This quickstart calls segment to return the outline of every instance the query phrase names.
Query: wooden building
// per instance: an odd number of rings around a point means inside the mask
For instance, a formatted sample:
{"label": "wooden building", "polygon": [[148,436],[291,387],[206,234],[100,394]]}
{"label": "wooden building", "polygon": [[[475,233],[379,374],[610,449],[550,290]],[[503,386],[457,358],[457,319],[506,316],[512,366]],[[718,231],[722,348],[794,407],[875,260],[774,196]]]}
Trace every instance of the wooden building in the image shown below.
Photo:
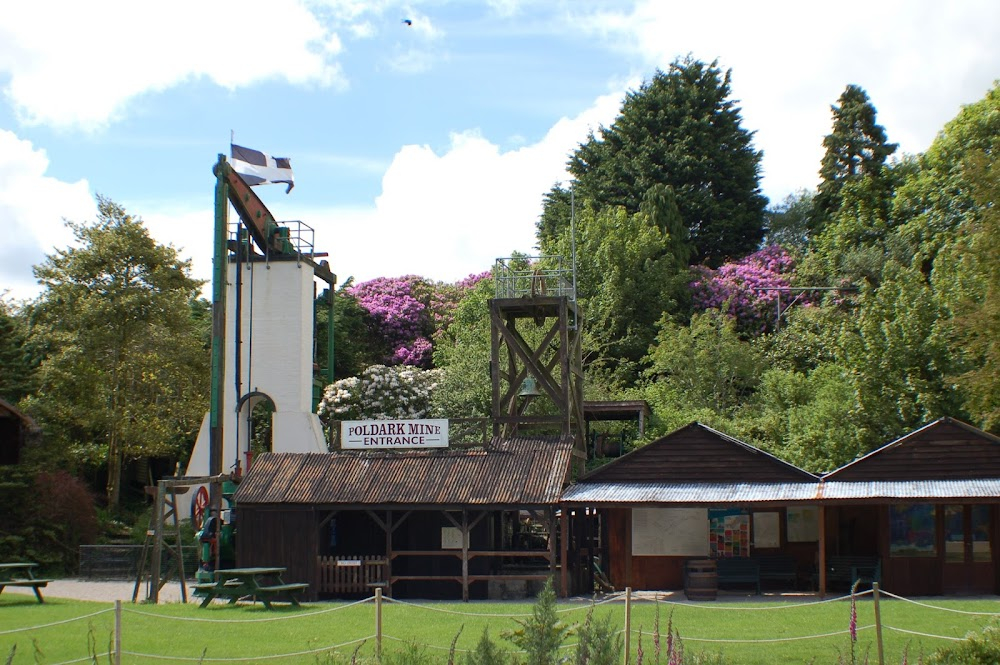
{"label": "wooden building", "polygon": [[754,447],[698,423],[692,423],[585,475],[563,492],[563,510],[591,517],[589,532],[599,534],[583,556],[597,559],[614,587],[663,590],[684,588],[685,563],[693,558],[746,557],[751,553],[791,553],[806,575],[817,556],[816,507],[808,503],[816,497],[817,477]]}
{"label": "wooden building", "polygon": [[1000,498],[1000,438],[951,418],[941,418],[822,477],[819,496],[824,509],[826,551],[831,557],[839,553],[877,556],[881,563],[883,587],[903,595],[1000,593],[997,547]]}
{"label": "wooden building", "polygon": [[235,497],[237,507],[237,566],[286,566],[286,581],[309,582],[312,599],[370,595],[377,586],[393,597],[466,599],[520,596],[558,571],[558,502],[569,473],[574,447],[573,437],[496,439],[482,447],[426,450],[340,451],[324,454],[269,453],[259,456],[241,483]]}
{"label": "wooden building", "polygon": [[24,448],[32,439],[40,434],[40,429],[32,419],[20,411],[7,401],[0,399],[0,465],[11,465],[18,464],[21,460]]}

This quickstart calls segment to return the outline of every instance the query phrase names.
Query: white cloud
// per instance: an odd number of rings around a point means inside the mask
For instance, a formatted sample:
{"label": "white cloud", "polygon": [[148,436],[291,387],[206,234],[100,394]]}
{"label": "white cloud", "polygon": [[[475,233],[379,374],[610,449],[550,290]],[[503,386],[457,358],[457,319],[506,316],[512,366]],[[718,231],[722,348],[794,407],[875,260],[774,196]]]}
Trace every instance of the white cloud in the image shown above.
{"label": "white cloud", "polygon": [[294,84],[344,85],[343,75],[334,59],[342,49],[339,38],[297,0],[179,0],[169,3],[136,2],[132,0],[96,0],[92,2],[21,2],[5,7],[0,28],[0,72],[10,75],[4,92],[23,123],[98,129],[119,117],[131,99],[144,93],[164,90],[192,78],[205,77],[219,85],[231,89],[278,77]]}
{"label": "white cloud", "polygon": [[816,185],[823,138],[831,128],[830,108],[848,84],[858,84],[868,92],[891,141],[899,143],[901,152],[924,152],[943,125],[957,114],[961,104],[981,100],[1000,70],[1000,42],[995,35],[1000,20],[1000,4],[990,0],[944,3],[934,0],[846,0],[835,5],[782,0],[761,5],[727,0],[715,4],[709,13],[701,5],[642,0],[631,12],[583,16],[574,20],[579,29],[602,38],[612,48],[640,55],[648,67],[666,68],[675,58],[687,54],[706,62],[719,58],[720,67],[733,71],[733,97],[741,101],[745,128],[757,131],[755,145],[764,151],[764,190],[776,201],[797,188]]}
{"label": "white cloud", "polygon": [[0,129],[0,228],[4,228],[4,241],[0,246],[0,294],[7,290],[8,296],[17,299],[29,298],[37,295],[39,289],[32,275],[31,267],[38,264],[56,248],[65,248],[73,242],[73,234],[64,224],[64,219],[80,222],[92,220],[97,210],[87,180],[66,183],[45,175],[49,165],[49,160],[44,150],[36,150],[29,141],[20,139],[11,132]]}
{"label": "white cloud", "polygon": [[[491,268],[497,258],[509,256],[512,251],[535,254],[535,223],[541,212],[542,197],[555,183],[566,180],[565,164],[570,153],[592,128],[609,123],[618,111],[622,92],[601,96],[590,108],[573,118],[561,118],[538,143],[506,152],[474,130],[455,133],[447,150],[439,155],[427,146],[409,145],[398,150],[382,179],[382,192],[370,207],[301,207],[279,187],[256,188],[263,201],[278,219],[300,219],[315,230],[315,250],[329,253],[331,268],[341,282],[352,276],[357,283],[383,276],[419,275],[433,280],[451,282]],[[211,279],[213,213],[209,203],[196,209],[173,208],[152,202],[133,201],[126,208],[141,215],[152,235],[161,243],[174,245],[183,257],[192,257],[195,278]]]}

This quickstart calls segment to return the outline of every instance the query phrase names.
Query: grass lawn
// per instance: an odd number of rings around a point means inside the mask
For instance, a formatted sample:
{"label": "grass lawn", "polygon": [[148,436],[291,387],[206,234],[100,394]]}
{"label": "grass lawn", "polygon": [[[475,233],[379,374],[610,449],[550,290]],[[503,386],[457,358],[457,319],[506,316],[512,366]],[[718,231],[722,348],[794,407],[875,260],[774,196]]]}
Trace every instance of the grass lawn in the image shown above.
{"label": "grass lawn", "polygon": [[[258,605],[214,605],[202,610],[196,604],[122,605],[122,663],[206,662],[227,658],[227,662],[292,663],[348,663],[356,641],[364,641],[360,655],[374,654],[375,606],[369,604],[317,603],[295,608],[280,604],[271,612]],[[661,639],[665,643],[668,619],[679,632],[687,657],[699,652],[722,653],[726,663],[745,664],[800,663],[836,663],[840,654],[850,663],[848,629],[851,603],[842,601],[805,605],[790,601],[678,604],[632,601],[632,649],[635,654],[640,637],[647,664],[654,662],[653,632],[658,607]],[[52,598],[39,605],[32,596],[0,595],[0,662],[5,662],[16,644],[13,663],[68,663],[97,652],[107,664],[114,633],[114,605]],[[447,662],[448,647],[460,629],[458,662],[462,662],[461,650],[472,649],[486,628],[500,647],[514,649],[500,634],[517,626],[514,616],[530,614],[533,604],[487,602],[394,604],[386,601],[383,606],[383,652],[397,652],[409,641],[425,645],[434,662]],[[1000,613],[1000,603],[995,599],[933,599],[920,602],[960,612],[939,610],[885,597],[880,603],[886,663],[899,663],[906,647],[912,663],[951,641],[900,632],[896,629],[948,637],[961,637],[988,624],[993,617],[959,612]],[[876,662],[873,604],[870,595],[858,601],[858,655],[869,649],[871,662]],[[578,603],[558,603],[561,620],[572,623],[584,621],[589,605]],[[599,605],[594,613],[610,613],[617,628],[624,628],[624,602]],[[795,639],[830,633],[843,633],[827,637]],[[280,654],[295,654],[284,657],[260,659]],[[28,626],[32,630],[11,632]]]}

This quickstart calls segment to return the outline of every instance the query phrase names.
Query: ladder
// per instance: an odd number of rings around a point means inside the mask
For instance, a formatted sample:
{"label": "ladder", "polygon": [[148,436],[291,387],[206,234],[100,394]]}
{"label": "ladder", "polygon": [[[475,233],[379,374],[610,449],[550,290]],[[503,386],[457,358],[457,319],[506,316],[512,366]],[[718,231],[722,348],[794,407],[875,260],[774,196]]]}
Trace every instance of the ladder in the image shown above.
{"label": "ladder", "polygon": [[[182,539],[177,507],[177,494],[187,492],[187,487],[181,488],[179,492],[176,484],[161,480],[155,487],[146,488],[154,493],[154,507],[141,551],[133,593],[132,602],[137,602],[142,581],[147,581],[146,602],[157,603],[160,589],[169,581],[172,573],[176,572],[181,588],[182,601],[187,603],[187,597],[182,546]],[[167,521],[173,519],[173,543],[165,542],[165,530]],[[164,553],[176,563],[176,571],[170,565],[165,572],[162,558]]]}

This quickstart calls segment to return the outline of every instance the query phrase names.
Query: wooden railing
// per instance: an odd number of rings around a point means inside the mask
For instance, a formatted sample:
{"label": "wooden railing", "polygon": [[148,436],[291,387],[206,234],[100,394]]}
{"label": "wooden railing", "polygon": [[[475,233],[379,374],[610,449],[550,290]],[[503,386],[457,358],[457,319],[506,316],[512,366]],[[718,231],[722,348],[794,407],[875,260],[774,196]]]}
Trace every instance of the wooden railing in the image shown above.
{"label": "wooden railing", "polygon": [[368,593],[379,587],[387,587],[387,559],[380,555],[370,555],[366,556],[318,556],[318,578],[317,588],[320,593]]}

